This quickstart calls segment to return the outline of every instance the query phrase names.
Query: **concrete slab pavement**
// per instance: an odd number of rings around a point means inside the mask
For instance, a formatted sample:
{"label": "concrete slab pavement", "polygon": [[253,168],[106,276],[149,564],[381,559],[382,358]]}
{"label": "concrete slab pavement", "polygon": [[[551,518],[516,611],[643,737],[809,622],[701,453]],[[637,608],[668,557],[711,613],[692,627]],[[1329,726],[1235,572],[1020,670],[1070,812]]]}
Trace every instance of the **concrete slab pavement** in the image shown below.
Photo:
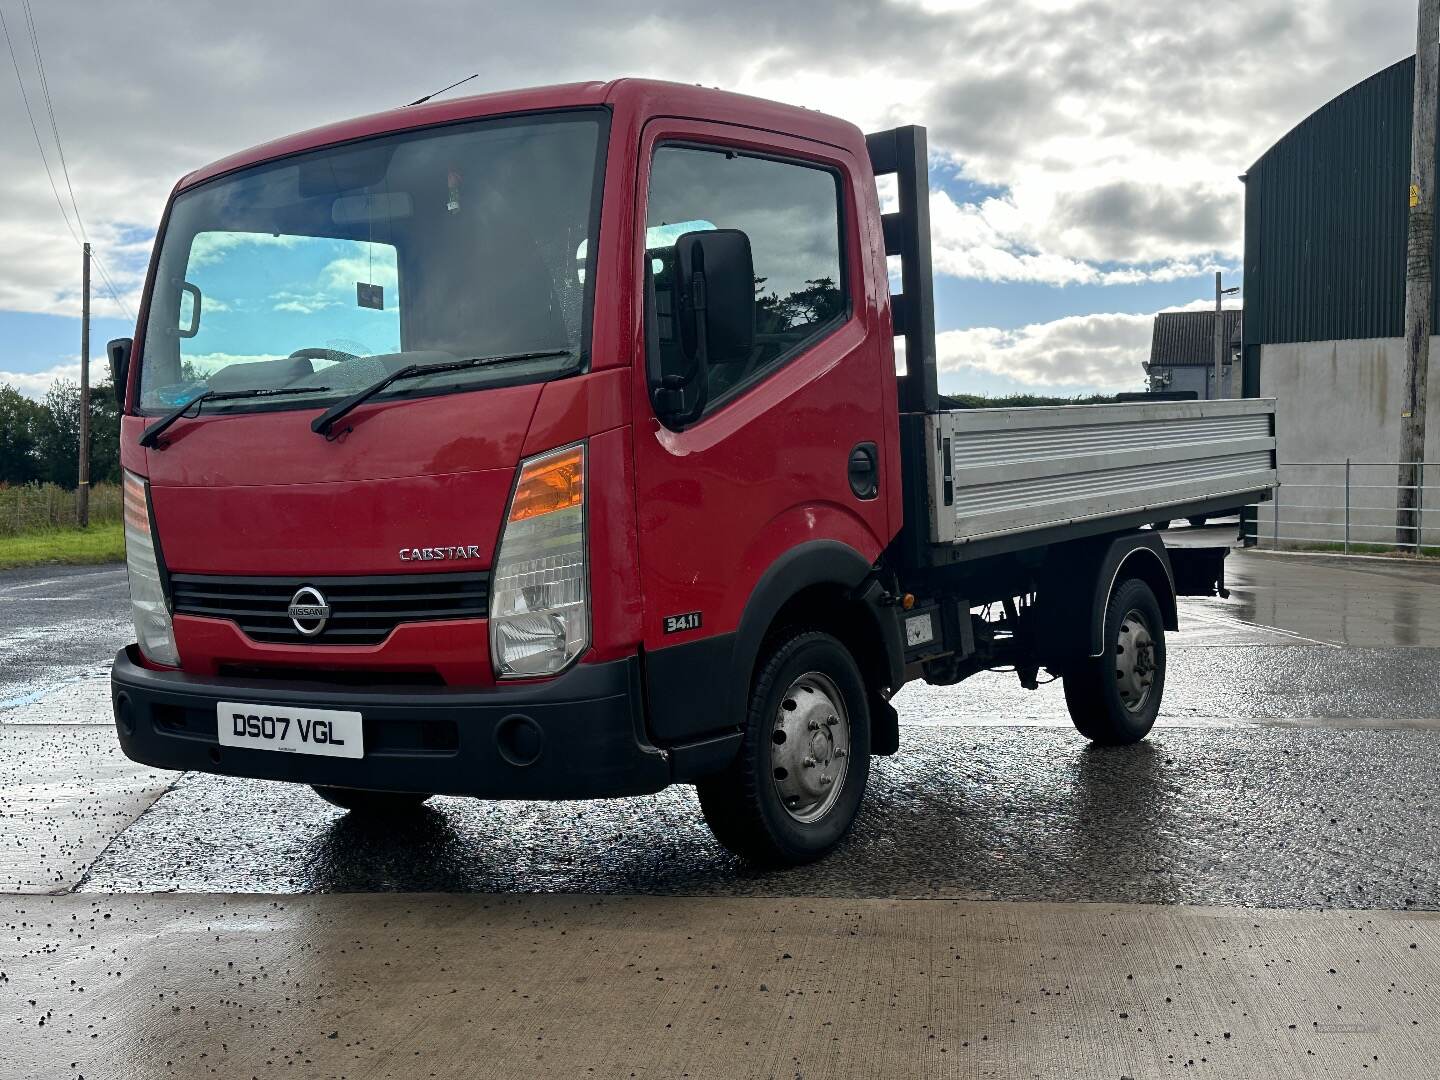
{"label": "concrete slab pavement", "polygon": [[146,808],[177,779],[177,775],[137,765],[120,754],[113,734],[108,728],[61,725],[0,725],[0,893],[66,892],[74,887],[111,841],[139,818]]}
{"label": "concrete slab pavement", "polygon": [[1433,1079],[1440,1040],[1440,917],[1418,914],[1259,912],[1172,907],[825,900],[335,895],[276,898],[171,895],[0,899],[0,926],[9,942],[0,982],[6,1076],[45,1080],[235,1077],[465,1078],[517,1076],[883,1078],[905,1077],[1136,1079],[1192,1073],[1218,1080],[1351,1080],[1360,1076]]}

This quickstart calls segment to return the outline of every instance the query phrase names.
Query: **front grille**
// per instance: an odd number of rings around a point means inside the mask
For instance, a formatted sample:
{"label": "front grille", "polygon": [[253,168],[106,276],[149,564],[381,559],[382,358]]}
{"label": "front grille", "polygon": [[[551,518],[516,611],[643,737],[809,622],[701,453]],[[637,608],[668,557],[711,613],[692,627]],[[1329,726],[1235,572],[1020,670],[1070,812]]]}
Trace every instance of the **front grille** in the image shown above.
{"label": "front grille", "polygon": [[[239,577],[175,574],[170,577],[175,613],[231,620],[251,639],[268,643],[346,645],[372,645],[381,642],[399,623],[451,619],[480,619],[488,616],[489,573],[468,573],[348,577]],[[286,611],[297,591],[306,586],[322,592],[332,611],[320,634],[306,637],[292,623]]]}

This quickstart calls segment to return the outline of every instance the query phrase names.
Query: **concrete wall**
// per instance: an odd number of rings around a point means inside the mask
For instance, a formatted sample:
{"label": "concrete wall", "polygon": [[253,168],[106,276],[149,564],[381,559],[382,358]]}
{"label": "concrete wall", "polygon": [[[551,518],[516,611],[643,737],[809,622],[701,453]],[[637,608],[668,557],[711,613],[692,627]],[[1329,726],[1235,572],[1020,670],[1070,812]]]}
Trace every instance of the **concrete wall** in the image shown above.
{"label": "concrete wall", "polygon": [[[1374,339],[1263,345],[1260,364],[1262,396],[1277,398],[1277,444],[1282,488],[1277,503],[1260,510],[1259,534],[1263,545],[1275,535],[1275,505],[1280,507],[1280,542],[1344,540],[1345,492],[1345,459],[1351,459],[1350,535],[1353,542],[1388,543],[1392,542],[1404,359],[1403,338]],[[1428,390],[1427,471],[1423,501],[1434,511],[1425,515],[1423,543],[1440,545],[1440,338],[1432,338],[1432,359]]]}

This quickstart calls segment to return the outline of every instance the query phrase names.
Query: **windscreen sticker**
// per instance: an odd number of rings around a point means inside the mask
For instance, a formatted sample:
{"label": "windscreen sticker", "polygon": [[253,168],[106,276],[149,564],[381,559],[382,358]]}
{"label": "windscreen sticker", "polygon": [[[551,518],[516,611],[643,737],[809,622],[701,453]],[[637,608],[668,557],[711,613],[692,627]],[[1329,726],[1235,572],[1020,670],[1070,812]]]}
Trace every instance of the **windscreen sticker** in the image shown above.
{"label": "windscreen sticker", "polygon": [[448,171],[448,197],[446,208],[449,213],[457,213],[460,209],[460,190],[462,178],[462,174],[460,170],[452,166]]}

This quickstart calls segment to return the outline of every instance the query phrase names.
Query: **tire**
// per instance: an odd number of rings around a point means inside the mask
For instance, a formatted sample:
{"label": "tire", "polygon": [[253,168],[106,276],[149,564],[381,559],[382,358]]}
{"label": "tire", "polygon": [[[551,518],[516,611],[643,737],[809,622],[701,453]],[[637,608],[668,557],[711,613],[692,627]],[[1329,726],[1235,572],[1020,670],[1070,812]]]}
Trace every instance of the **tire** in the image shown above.
{"label": "tire", "polygon": [[1188,524],[1192,527],[1198,528],[1206,525],[1208,519],[1206,515],[1201,515],[1187,518]]}
{"label": "tire", "polygon": [[1166,663],[1163,615],[1152,589],[1141,579],[1129,578],[1117,584],[1106,606],[1103,638],[1107,651],[1099,657],[1085,659],[1064,674],[1064,691],[1068,710],[1077,729],[1086,738],[1103,745],[1128,745],[1142,740],[1152,728],[1163,697]]}
{"label": "tire", "polygon": [[1168,529],[1171,523],[1171,518],[1159,521],[1153,522],[1150,527],[1154,530],[1161,531]]}
{"label": "tire", "polygon": [[821,631],[789,631],[762,648],[750,694],[741,749],[728,769],[696,783],[703,817],[719,842],[730,851],[761,866],[791,866],[816,860],[834,848],[850,829],[861,804],[868,777],[870,757],[870,716],[864,681],[854,660],[838,639]]}
{"label": "tire", "polygon": [[409,813],[419,809],[432,795],[422,793],[374,791],[331,786],[311,785],[316,794],[331,804],[351,812],[367,816],[386,816]]}

